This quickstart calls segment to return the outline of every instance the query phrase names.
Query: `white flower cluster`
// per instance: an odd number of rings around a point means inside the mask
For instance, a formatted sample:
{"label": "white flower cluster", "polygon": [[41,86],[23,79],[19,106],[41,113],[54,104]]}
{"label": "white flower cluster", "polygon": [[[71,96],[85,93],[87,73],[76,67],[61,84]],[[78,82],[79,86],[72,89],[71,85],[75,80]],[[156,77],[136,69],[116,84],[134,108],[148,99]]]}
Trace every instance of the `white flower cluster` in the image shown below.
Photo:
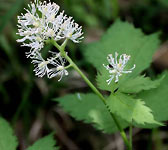
{"label": "white flower cluster", "polygon": [[[22,46],[26,46],[31,48],[30,52],[26,53],[27,57],[29,57],[34,60],[32,62],[37,65],[37,68],[35,68],[36,75],[40,77],[41,77],[46,73],[49,78],[54,76],[57,74],[58,70],[62,70],[63,66],[59,66],[59,69],[48,69],[47,64],[50,63],[58,67],[57,61],[51,58],[46,61],[42,59],[40,52],[42,48],[43,48],[46,41],[52,39],[56,41],[63,39],[69,39],[76,43],[79,43],[83,37],[82,28],[78,24],[74,22],[73,18],[66,15],[64,15],[64,11],[58,14],[59,9],[60,7],[55,3],[50,3],[52,2],[47,3],[46,1],[42,2],[38,0],[34,0],[34,2],[27,6],[30,8],[26,9],[26,14],[21,14],[21,16],[18,16],[18,33],[16,33],[22,37],[22,38],[17,40],[17,42],[19,42],[23,43]],[[68,73],[64,70],[65,71],[59,73],[62,75],[62,74],[66,74]],[[61,62],[64,65],[64,61],[61,61]],[[59,57],[60,60],[64,58]]]}
{"label": "white flower cluster", "polygon": [[132,73],[132,71],[135,67],[135,63],[134,65],[131,69],[125,70],[124,69],[131,56],[129,55],[124,54],[120,55],[119,62],[118,59],[118,54],[119,53],[115,52],[115,58],[113,58],[112,54],[109,54],[107,57],[107,59],[109,63],[109,65],[105,65],[103,64],[104,67],[109,71],[110,75],[109,75],[110,77],[111,78],[106,81],[108,84],[108,86],[115,77],[115,82],[118,82],[119,81],[119,77],[122,76],[123,72],[124,74],[131,73]]}
{"label": "white flower cluster", "polygon": [[50,3],[52,2],[47,3],[45,0],[43,3],[37,0],[35,0],[35,3],[30,3],[32,4],[28,5],[29,9],[24,9],[26,10],[26,14],[21,14],[21,16],[18,16],[18,34],[24,38],[22,38],[17,40],[17,42],[23,42],[23,46],[26,46],[31,47],[32,52],[38,51],[42,49],[46,40],[50,38],[55,39],[53,40],[57,41],[61,39],[67,38],[71,40],[76,43],[79,43],[82,38],[83,33],[82,32],[82,28],[76,23],[73,22],[75,21],[71,18],[73,17],[68,17],[64,15],[64,11],[59,14],[58,15],[59,7],[56,3]]}
{"label": "white flower cluster", "polygon": [[[48,60],[44,60],[39,52],[35,52],[36,54],[32,56],[30,56],[32,60],[32,62],[35,66],[34,72],[35,70],[35,75],[39,77],[43,77],[46,73],[48,78],[52,78],[56,76],[60,76],[60,79],[57,81],[60,81],[62,79],[63,75],[68,75],[68,73],[66,69],[65,70],[65,66],[66,60],[60,56],[60,53],[51,52],[53,53],[53,57],[49,58],[46,59]],[[48,67],[51,66],[51,68]]]}

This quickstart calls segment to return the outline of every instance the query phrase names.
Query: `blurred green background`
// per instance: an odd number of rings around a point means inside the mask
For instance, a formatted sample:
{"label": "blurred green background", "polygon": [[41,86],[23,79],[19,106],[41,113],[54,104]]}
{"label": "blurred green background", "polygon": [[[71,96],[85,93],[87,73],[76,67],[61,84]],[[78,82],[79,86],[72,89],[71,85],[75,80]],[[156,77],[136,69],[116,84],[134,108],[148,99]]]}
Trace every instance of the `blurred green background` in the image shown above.
{"label": "blurred green background", "polygon": [[[0,0],[0,115],[9,121],[13,127],[20,143],[18,150],[23,150],[30,144],[39,138],[53,131],[56,131],[56,138],[61,149],[62,150],[122,150],[124,149],[122,141],[118,133],[111,135],[104,134],[99,131],[96,131],[93,127],[82,122],[76,121],[63,111],[52,99],[53,98],[79,91],[84,92],[88,92],[90,90],[77,73],[71,70],[68,77],[64,77],[61,82],[57,82],[57,78],[51,79],[34,77],[33,66],[28,58],[26,58],[25,53],[30,48],[22,47],[15,41],[18,39],[17,32],[17,16],[26,11],[23,8],[27,7],[29,0]],[[101,36],[116,19],[120,18],[133,24],[147,34],[159,31],[161,33],[162,47],[158,51],[154,57],[153,65],[145,72],[154,77],[158,72],[162,71],[168,67],[168,46],[167,42],[168,24],[168,0],[51,0],[52,2],[56,2],[66,14],[73,17],[76,22],[83,26],[83,30],[85,38],[80,44],[74,44],[71,42],[68,43],[69,54],[76,63],[81,67],[83,72],[95,83],[96,70],[84,59],[81,47],[86,44],[98,40]],[[151,130],[134,129],[134,146],[136,150],[168,150],[168,127],[162,127],[162,128]],[[52,49],[52,45],[47,45],[44,49],[44,53]]]}

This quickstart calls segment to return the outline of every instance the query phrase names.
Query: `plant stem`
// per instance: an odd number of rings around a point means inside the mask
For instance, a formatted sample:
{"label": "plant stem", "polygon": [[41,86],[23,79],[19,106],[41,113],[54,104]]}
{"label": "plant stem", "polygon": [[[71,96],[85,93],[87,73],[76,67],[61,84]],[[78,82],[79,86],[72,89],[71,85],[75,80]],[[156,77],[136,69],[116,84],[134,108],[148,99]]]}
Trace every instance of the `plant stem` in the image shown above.
{"label": "plant stem", "polygon": [[60,51],[62,56],[66,58],[66,59],[70,64],[80,75],[89,86],[93,91],[102,101],[110,113],[110,114],[116,125],[119,130],[124,142],[128,149],[128,150],[132,150],[129,142],[125,132],[119,123],[117,119],[113,113],[108,109],[106,101],[104,97],[97,89],[90,81],[83,73],[78,67],[66,53],[64,50],[65,46],[64,44],[64,46],[60,46],[53,40],[51,41],[54,46]]}
{"label": "plant stem", "polygon": [[[95,92],[105,105],[108,110],[109,110],[107,106],[106,101],[104,97],[97,89],[89,80],[81,71],[76,64],[72,61],[70,57],[66,55],[64,55],[64,56],[71,65],[72,63],[72,66],[81,76],[84,80],[94,92]],[[130,148],[129,142],[126,135],[124,130],[123,129],[120,125],[114,114],[109,111],[111,116],[113,119],[120,132],[121,135],[124,141],[124,142],[128,148],[128,150],[132,150]]]}

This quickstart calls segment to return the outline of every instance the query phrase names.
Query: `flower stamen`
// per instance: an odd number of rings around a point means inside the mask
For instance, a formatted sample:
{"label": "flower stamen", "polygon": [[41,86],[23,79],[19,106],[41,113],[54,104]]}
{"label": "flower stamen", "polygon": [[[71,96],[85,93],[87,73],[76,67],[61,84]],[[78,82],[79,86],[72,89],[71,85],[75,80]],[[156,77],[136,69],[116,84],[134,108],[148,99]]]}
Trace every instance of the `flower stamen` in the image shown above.
{"label": "flower stamen", "polygon": [[108,76],[111,78],[105,81],[108,83],[108,86],[115,77],[115,79],[116,84],[119,80],[119,77],[123,75],[122,74],[132,73],[132,71],[135,67],[135,63],[132,68],[127,70],[124,70],[131,56],[129,55],[124,54],[120,55],[119,62],[118,59],[118,54],[119,53],[115,52],[115,58],[113,58],[112,54],[109,54],[107,57],[107,59],[109,63],[109,65],[105,65],[103,64],[104,67],[109,71],[110,75]]}

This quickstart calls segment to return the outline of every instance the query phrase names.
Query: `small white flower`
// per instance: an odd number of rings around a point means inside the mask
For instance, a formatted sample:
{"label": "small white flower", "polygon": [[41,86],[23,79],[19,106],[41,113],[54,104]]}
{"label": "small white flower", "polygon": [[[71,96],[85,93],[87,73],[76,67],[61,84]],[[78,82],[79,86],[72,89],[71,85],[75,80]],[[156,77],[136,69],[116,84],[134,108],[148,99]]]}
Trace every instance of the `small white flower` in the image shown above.
{"label": "small white flower", "polygon": [[57,59],[53,59],[53,58],[48,59],[48,60],[50,63],[51,64],[56,67],[50,69],[48,73],[48,77],[51,78],[55,77],[56,76],[60,76],[60,79],[57,81],[60,81],[62,79],[63,75],[66,75],[67,77],[68,73],[68,72],[65,68],[66,59],[62,58],[59,53],[55,55]]}
{"label": "small white flower", "polygon": [[62,23],[60,31],[62,32],[62,36],[66,38],[70,39],[75,43],[79,43],[81,39],[85,38],[81,36],[84,34],[82,32],[82,27],[78,27],[80,26],[76,23],[74,23],[74,19],[73,21],[72,17],[68,17],[70,18],[65,19],[64,23]]}
{"label": "small white flower", "polygon": [[42,76],[47,75],[48,78],[52,78],[57,76],[61,78],[57,81],[60,81],[62,79],[63,75],[68,75],[68,71],[65,69],[65,65],[66,61],[63,57],[60,56],[60,53],[50,52],[54,55],[52,57],[47,59],[48,60],[44,60],[39,52],[35,52],[33,56],[32,54],[30,57],[32,59],[32,63],[35,65],[35,69],[32,71],[35,71],[35,75],[39,77],[44,77]]}
{"label": "small white flower", "polygon": [[40,53],[36,52],[34,56],[31,56],[31,59],[33,59],[32,62],[35,66],[35,69],[32,71],[35,71],[35,75],[39,77],[42,77],[49,72],[49,69],[47,65],[49,64],[49,61],[45,61],[42,57]]}
{"label": "small white flower", "polygon": [[113,58],[112,54],[109,54],[107,57],[107,59],[109,63],[109,65],[105,65],[103,64],[104,67],[109,71],[110,75],[109,75],[110,77],[111,78],[105,81],[108,83],[108,86],[115,77],[115,82],[118,82],[119,81],[119,77],[123,75],[122,74],[132,73],[132,71],[135,67],[135,63],[134,65],[131,69],[125,70],[124,69],[131,56],[129,55],[124,54],[120,55],[119,62],[118,59],[118,54],[119,53],[115,52],[115,58]]}
{"label": "small white flower", "polygon": [[51,2],[47,3],[46,1],[42,2],[44,3],[37,1],[38,5],[37,3],[37,9],[41,12],[43,16],[41,17],[46,17],[46,18],[49,22],[53,22],[55,18],[55,16],[56,16],[58,12],[60,7],[55,3],[52,4]]}
{"label": "small white flower", "polygon": [[55,35],[55,33],[53,29],[49,28],[45,35],[49,37],[54,37]]}

